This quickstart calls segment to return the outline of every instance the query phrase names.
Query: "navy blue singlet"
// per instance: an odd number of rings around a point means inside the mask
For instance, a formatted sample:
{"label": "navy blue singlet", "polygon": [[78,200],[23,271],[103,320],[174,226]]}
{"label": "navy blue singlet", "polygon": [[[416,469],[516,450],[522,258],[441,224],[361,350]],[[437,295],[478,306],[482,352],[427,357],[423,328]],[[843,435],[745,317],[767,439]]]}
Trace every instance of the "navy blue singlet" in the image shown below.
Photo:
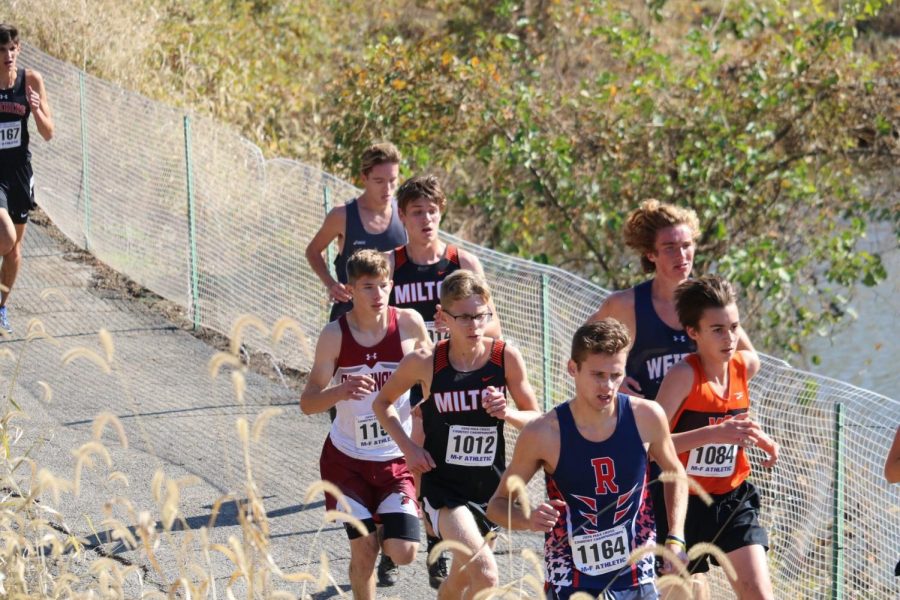
{"label": "navy blue singlet", "polygon": [[677,330],[670,327],[657,315],[652,302],[652,279],[634,287],[635,329],[635,341],[627,357],[626,374],[638,381],[643,396],[651,399],[656,397],[662,380],[669,368],[696,350],[696,346],[683,329]]}
{"label": "navy blue singlet", "polygon": [[[347,263],[351,255],[360,249],[372,249],[384,252],[406,244],[407,240],[406,230],[399,218],[399,209],[396,199],[391,199],[392,211],[390,221],[387,228],[383,232],[376,234],[372,234],[366,231],[362,223],[359,212],[358,200],[356,199],[346,204],[346,222],[343,246],[341,251],[334,260],[335,273],[339,282],[346,284],[348,281],[346,269]],[[340,302],[333,305],[329,320],[333,321],[352,308],[352,302]]]}
{"label": "navy blue singlet", "polygon": [[547,586],[558,596],[568,597],[575,590],[591,591],[593,595],[605,590],[625,590],[653,580],[653,555],[647,555],[633,566],[626,563],[634,548],[655,542],[655,531],[642,509],[647,493],[647,454],[638,431],[629,397],[620,393],[617,397],[617,419],[615,432],[603,442],[593,442],[584,438],[578,430],[568,402],[555,407],[559,424],[560,454],[554,474],[545,476],[548,498],[564,500],[567,504],[553,528],[545,537],[545,560]]}

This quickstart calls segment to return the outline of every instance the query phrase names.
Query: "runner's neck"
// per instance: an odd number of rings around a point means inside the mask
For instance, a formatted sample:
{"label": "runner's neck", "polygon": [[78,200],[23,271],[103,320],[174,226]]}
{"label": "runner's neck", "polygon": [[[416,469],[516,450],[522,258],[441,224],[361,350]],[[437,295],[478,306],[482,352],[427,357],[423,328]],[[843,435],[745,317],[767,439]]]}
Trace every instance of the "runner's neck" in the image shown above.
{"label": "runner's neck", "polygon": [[486,363],[490,356],[490,349],[494,339],[482,337],[479,341],[472,343],[467,339],[463,341],[451,339],[448,352],[448,358],[452,367],[459,372],[469,372],[474,371],[482,367]]}
{"label": "runner's neck", "polygon": [[406,247],[407,254],[411,262],[417,265],[431,265],[440,261],[443,256],[446,249],[446,244],[437,239],[435,239],[423,244],[408,243]]}

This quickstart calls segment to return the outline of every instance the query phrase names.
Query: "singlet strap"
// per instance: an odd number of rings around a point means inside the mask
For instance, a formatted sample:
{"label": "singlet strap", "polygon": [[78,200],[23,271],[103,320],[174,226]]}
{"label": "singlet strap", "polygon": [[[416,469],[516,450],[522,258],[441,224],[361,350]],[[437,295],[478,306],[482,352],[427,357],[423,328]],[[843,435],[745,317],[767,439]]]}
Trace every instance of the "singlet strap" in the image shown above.
{"label": "singlet strap", "polygon": [[438,342],[438,343],[434,351],[434,368],[433,370],[435,375],[445,368],[446,368],[450,365],[449,358],[449,339],[445,339]]}
{"label": "singlet strap", "polygon": [[499,339],[494,339],[492,343],[490,362],[502,367],[504,366],[505,344],[506,345],[504,341]]}
{"label": "singlet strap", "polygon": [[460,262],[459,253],[458,247],[454,245],[448,244],[446,248],[445,255],[448,261],[460,266]]}
{"label": "singlet strap", "polygon": [[394,249],[394,268],[395,272],[408,261],[408,255],[405,246],[400,246]]}

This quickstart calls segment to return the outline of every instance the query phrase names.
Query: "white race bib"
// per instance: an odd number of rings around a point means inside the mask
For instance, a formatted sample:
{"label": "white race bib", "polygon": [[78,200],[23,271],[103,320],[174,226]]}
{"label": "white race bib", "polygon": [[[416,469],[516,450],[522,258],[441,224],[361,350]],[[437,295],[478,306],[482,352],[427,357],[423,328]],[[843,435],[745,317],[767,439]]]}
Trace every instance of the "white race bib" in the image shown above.
{"label": "white race bib", "polygon": [[687,475],[707,477],[727,477],[732,475],[734,471],[738,449],[737,445],[731,444],[708,444],[690,450],[686,471]]}
{"label": "white race bib", "polygon": [[597,575],[618,570],[626,564],[630,553],[627,533],[624,524],[595,534],[570,535],[570,544],[575,565],[578,570],[587,575]]}
{"label": "white race bib", "polygon": [[21,136],[21,121],[16,121],[14,122],[0,123],[0,150],[20,147],[22,141]]}
{"label": "white race bib", "polygon": [[391,438],[381,426],[374,414],[368,415],[356,415],[355,434],[356,447],[360,449],[367,449],[378,448],[391,442]]}
{"label": "white race bib", "polygon": [[434,321],[427,321],[425,324],[430,337],[432,342],[436,344],[437,342],[445,339],[449,339],[449,332],[445,331],[438,331],[435,329],[435,325]]}
{"label": "white race bib", "polygon": [[492,426],[472,426],[452,425],[450,429],[445,460],[447,464],[466,466],[489,466],[493,464],[496,455],[497,443],[497,428]]}

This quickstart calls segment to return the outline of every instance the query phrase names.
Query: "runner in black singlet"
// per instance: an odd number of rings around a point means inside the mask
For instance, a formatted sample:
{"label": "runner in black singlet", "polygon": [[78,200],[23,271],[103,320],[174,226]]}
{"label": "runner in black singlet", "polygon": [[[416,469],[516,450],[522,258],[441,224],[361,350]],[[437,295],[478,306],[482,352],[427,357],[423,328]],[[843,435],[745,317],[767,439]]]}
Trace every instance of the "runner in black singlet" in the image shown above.
{"label": "runner in black singlet", "polygon": [[33,115],[38,132],[48,142],[52,137],[54,127],[43,79],[37,71],[18,67],[17,60],[20,50],[17,28],[7,24],[0,24],[0,59],[2,63],[0,70],[0,203],[4,210],[0,210],[0,255],[3,259],[0,269],[0,283],[5,289],[0,292],[0,329],[12,333],[7,311],[7,302],[21,263],[21,243],[24,237],[29,211],[35,206],[34,183],[29,144],[28,118]]}
{"label": "runner in black singlet", "polygon": [[[521,353],[500,340],[484,336],[484,328],[491,319],[490,292],[482,278],[466,270],[459,270],[444,280],[441,291],[441,313],[450,335],[433,350],[422,350],[406,356],[373,403],[373,410],[384,428],[397,442],[412,473],[422,473],[422,493],[426,515],[440,538],[461,542],[471,554],[455,551],[449,575],[439,588],[440,598],[471,598],[475,593],[497,584],[497,568],[492,549],[492,535],[486,543],[484,537],[494,526],[484,515],[486,504],[497,485],[505,465],[504,424],[509,423],[518,429],[539,415],[537,401],[527,378]],[[424,446],[417,445],[403,429],[392,403],[417,382],[421,384],[426,397],[420,405],[425,435]],[[515,403],[515,408],[507,405],[507,390]]]}

